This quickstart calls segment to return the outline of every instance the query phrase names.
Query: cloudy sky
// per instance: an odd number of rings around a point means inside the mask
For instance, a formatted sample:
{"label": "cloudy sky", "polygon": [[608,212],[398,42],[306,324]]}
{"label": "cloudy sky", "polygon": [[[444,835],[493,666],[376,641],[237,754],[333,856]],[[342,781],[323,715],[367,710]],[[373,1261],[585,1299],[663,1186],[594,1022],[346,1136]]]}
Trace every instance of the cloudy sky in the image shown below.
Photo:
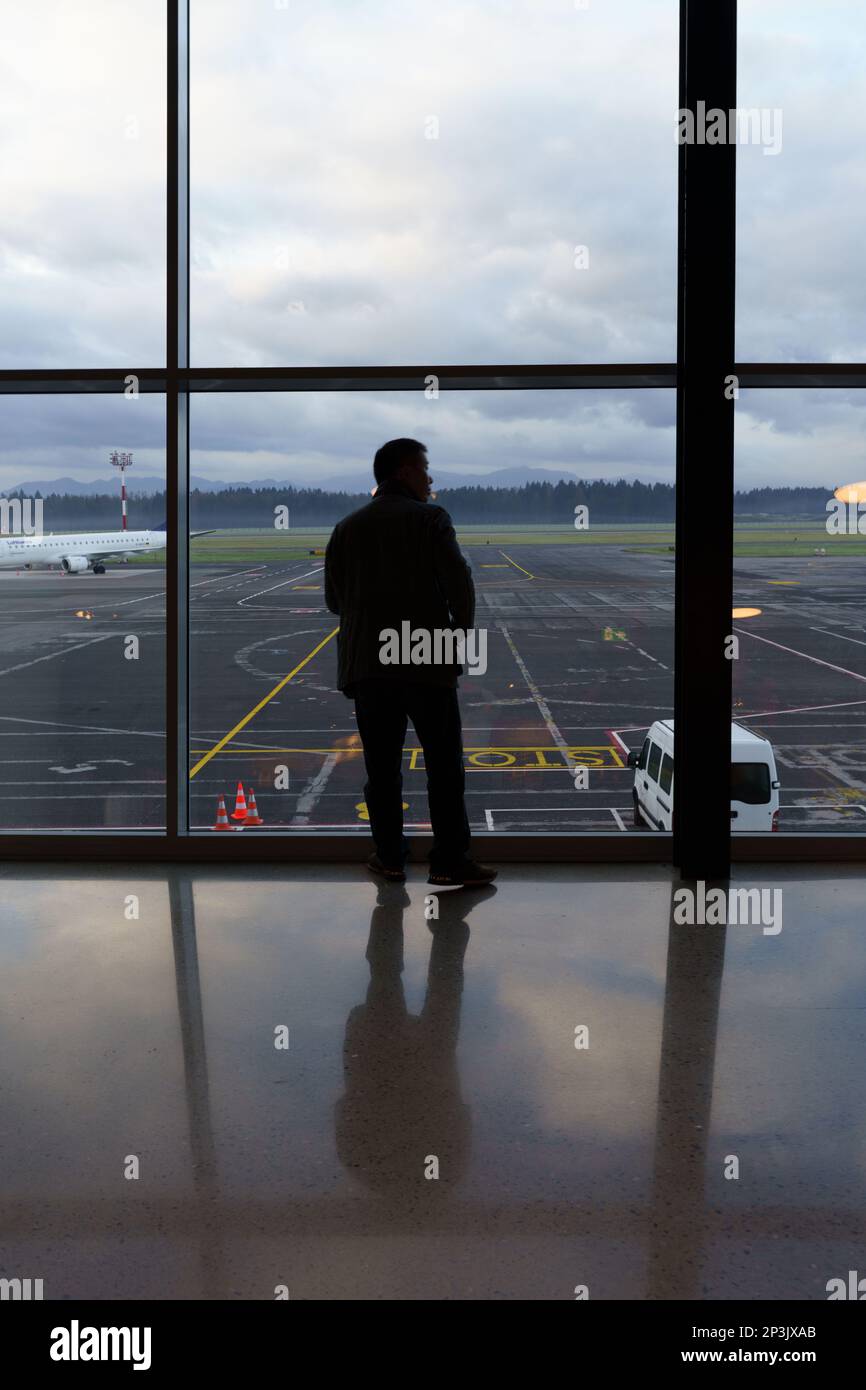
{"label": "cloudy sky", "polygon": [[[670,361],[675,353],[677,0],[512,0],[192,0],[192,341],[194,365]],[[0,364],[7,366],[159,366],[164,342],[164,6],[161,0],[48,0],[6,8],[0,66]],[[744,360],[863,360],[866,350],[861,253],[864,192],[866,14],[858,0],[740,0],[740,105],[782,108],[782,153],[739,149],[738,355]],[[362,474],[383,439],[406,432],[428,441],[438,475],[523,464],[575,470],[585,476],[673,478],[673,404],[668,393],[444,393],[436,403],[397,393],[207,398],[193,402],[194,473],[217,479]],[[142,473],[163,471],[163,412],[156,400],[33,398],[0,403],[0,486],[66,475],[109,478],[108,451],[131,448]],[[738,484],[832,482],[866,476],[858,393],[745,393],[738,407]]]}

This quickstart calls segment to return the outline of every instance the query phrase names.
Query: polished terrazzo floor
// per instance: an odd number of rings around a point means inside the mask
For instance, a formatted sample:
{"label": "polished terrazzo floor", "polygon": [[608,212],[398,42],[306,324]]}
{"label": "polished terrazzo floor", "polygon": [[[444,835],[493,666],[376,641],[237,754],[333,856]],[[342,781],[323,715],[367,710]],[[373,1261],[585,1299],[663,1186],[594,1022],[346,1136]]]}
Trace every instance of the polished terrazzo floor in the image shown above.
{"label": "polished terrazzo floor", "polygon": [[734,884],[783,889],[783,929],[676,925],[671,894],[679,885],[664,868],[509,867],[487,892],[441,894],[435,922],[420,868],[405,888],[367,881],[354,866],[219,873],[201,869],[138,873],[3,868],[0,940],[0,1277],[43,1278],[46,1299],[109,1298],[298,1299],[571,1299],[584,1287],[591,1299],[826,1299],[826,1281],[863,1266],[866,1231],[866,940],[863,907],[866,874],[847,868],[740,870]]}

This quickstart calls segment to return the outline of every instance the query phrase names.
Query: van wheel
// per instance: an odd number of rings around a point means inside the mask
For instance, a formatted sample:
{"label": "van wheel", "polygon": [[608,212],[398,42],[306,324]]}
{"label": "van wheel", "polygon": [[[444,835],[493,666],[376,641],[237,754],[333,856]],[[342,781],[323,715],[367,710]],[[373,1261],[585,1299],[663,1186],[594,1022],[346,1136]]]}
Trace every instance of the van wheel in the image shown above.
{"label": "van wheel", "polygon": [[644,827],[646,822],[640,810],[637,793],[633,790],[633,819],[635,827]]}

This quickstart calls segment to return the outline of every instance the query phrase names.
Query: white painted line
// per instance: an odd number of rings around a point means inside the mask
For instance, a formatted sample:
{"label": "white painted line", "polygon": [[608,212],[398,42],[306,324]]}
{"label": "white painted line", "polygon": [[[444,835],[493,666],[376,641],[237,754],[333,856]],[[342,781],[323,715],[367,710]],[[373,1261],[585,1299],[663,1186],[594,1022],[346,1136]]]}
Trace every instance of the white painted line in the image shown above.
{"label": "white painted line", "polygon": [[69,647],[65,647],[53,653],[41,656],[15,665],[11,667],[0,670],[0,677],[26,669],[42,662],[51,661],[76,651],[84,649],[113,638],[119,641],[122,640],[121,634],[112,632]]}
{"label": "white painted line", "polygon": [[619,734],[616,730],[610,729],[605,731],[606,735],[616,742],[621,752],[625,754],[626,758],[631,750],[619,736]]}
{"label": "white painted line", "polygon": [[505,639],[550,735],[557,746],[564,760],[566,767],[571,770],[577,765],[571,755],[568,743],[560,731],[554,720],[548,705],[532,678],[526,665],[519,653],[508,629],[500,620],[497,624]]}
{"label": "white painted line", "polygon": [[[530,806],[510,807],[494,807],[496,814],[513,813],[519,813],[526,814],[533,813],[542,815],[576,813],[582,814],[589,813],[597,813],[603,811],[615,812],[617,808],[602,806],[596,804],[579,806],[574,803],[567,807]],[[622,810],[627,811],[629,808],[623,806]]]}
{"label": "white painted line", "polygon": [[[221,580],[225,580],[227,576],[224,574],[220,574],[194,583],[189,587],[195,588],[214,583]],[[236,572],[239,575],[258,573],[264,566],[255,566],[249,569]]]}
{"label": "white painted line", "polygon": [[866,683],[866,675],[862,675],[840,666],[823,660],[809,654],[773,641],[747,629],[735,628],[735,632],[745,635],[779,649],[840,673],[845,674],[859,681]]}
{"label": "white painted line", "polygon": [[485,818],[488,831],[494,831],[493,813],[490,809],[485,809]]}
{"label": "white painted line", "polygon": [[[59,721],[36,720],[15,716],[0,716],[0,721],[28,724],[41,727],[40,737],[57,736],[62,732],[62,736],[68,736],[70,732],[77,735],[83,734],[88,735],[120,734],[126,736],[137,736],[165,739],[165,731],[147,731],[98,726],[87,726],[63,723]],[[19,732],[11,732],[0,736],[11,737],[21,737]]]}
{"label": "white painted line", "polygon": [[296,813],[291,821],[292,826],[302,826],[309,823],[309,813],[313,811],[329,780],[340,758],[341,753],[347,750],[338,749],[328,754],[325,758],[321,768],[309,782],[305,790],[299,797],[296,807]]}
{"label": "white painted line", "polygon": [[318,566],[312,570],[303,574],[291,576],[290,578],[277,584],[247,596],[246,598],[236,601],[237,606],[241,607],[246,605],[256,598],[304,578],[323,572],[324,566]]}
{"label": "white painted line", "polygon": [[658,665],[664,670],[668,671],[671,669],[662,662],[629,640],[628,645],[652,662]]}
{"label": "white painted line", "polygon": [[610,808],[612,814],[620,830],[626,833],[627,828],[618,811],[614,808]]}
{"label": "white painted line", "polygon": [[[747,719],[766,718],[795,713],[817,711],[828,709],[837,709],[866,704],[866,700],[858,700],[856,701],[838,702],[814,706],[796,707],[786,710],[766,711],[749,714],[743,714],[737,711],[732,717],[738,721]],[[808,725],[802,726],[782,726],[785,727],[811,727]]]}
{"label": "white painted line", "polygon": [[816,627],[811,627],[810,630],[839,638],[859,645],[866,646],[866,642],[846,635],[842,633]]}

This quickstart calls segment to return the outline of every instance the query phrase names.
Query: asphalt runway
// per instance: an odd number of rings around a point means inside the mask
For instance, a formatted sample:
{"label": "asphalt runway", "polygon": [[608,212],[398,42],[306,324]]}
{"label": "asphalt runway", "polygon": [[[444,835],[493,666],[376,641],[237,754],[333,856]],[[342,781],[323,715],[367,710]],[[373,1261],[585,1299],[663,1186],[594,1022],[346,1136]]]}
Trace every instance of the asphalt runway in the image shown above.
{"label": "asphalt runway", "polygon": [[[469,547],[478,595],[477,625],[488,632],[488,670],[461,680],[468,801],[473,830],[650,833],[633,829],[628,748],[639,746],[651,721],[673,716],[673,557],[635,554],[622,545]],[[0,661],[0,759],[4,772],[0,830],[145,829],[164,823],[164,571],[117,565],[102,576],[0,571],[2,654]],[[363,765],[351,702],[334,690],[337,623],[324,607],[321,557],[281,563],[195,566],[191,575],[191,824],[210,834],[220,792],[233,811],[236,783],[253,788],[264,824],[246,835],[290,828],[367,831]],[[759,617],[732,622],[741,644],[734,670],[735,716],[772,740],[782,783],[781,830],[861,832],[866,828],[866,633],[862,615],[863,560],[738,560],[735,602],[762,609]],[[423,755],[410,727],[404,761],[405,818],[408,828],[428,828]],[[587,767],[588,786],[575,786],[574,766]]]}

